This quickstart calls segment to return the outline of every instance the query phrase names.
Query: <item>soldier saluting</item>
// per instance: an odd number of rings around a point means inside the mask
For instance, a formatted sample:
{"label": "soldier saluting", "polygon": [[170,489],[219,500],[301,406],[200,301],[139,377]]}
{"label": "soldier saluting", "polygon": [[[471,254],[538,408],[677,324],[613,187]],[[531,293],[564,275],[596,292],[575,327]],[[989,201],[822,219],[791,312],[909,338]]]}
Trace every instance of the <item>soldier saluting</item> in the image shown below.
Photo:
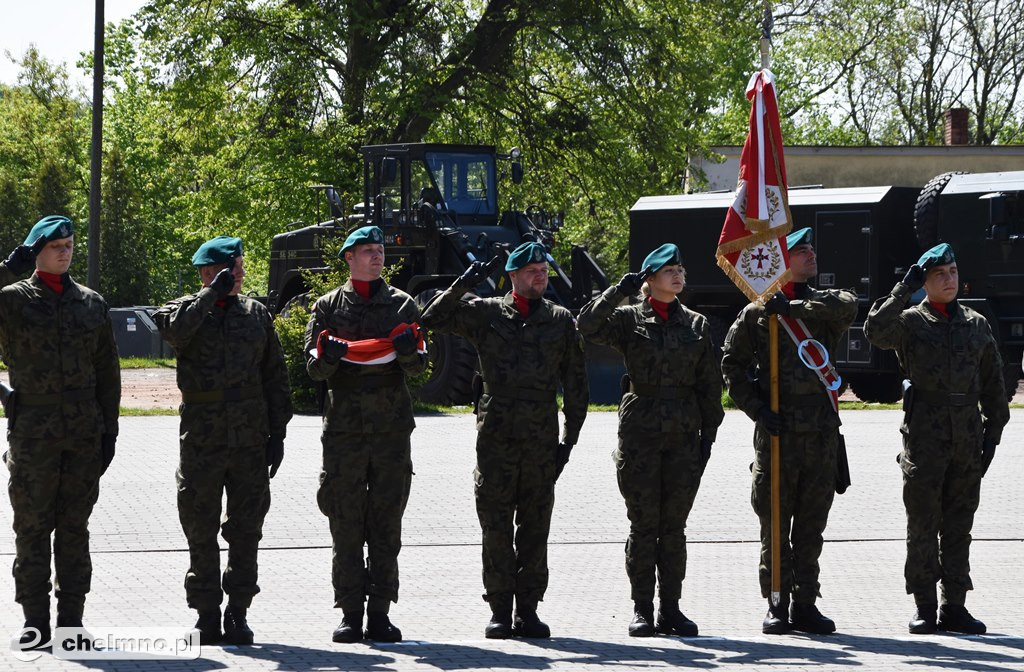
{"label": "soldier saluting", "polygon": [[[289,384],[283,351],[268,310],[261,303],[239,294],[244,276],[242,240],[220,235],[201,245],[192,258],[204,286],[198,292],[168,302],[153,317],[163,337],[177,353],[177,382],[183,396],[180,411],[180,461],[176,476],[179,518],[189,546],[190,564],[184,581],[188,606],[198,612],[197,628],[203,643],[252,644],[254,635],[247,622],[247,611],[259,589],[257,582],[257,554],[263,523],[270,506],[269,478],[274,477],[283,458],[286,426],[292,415]],[[218,528],[229,546],[227,566],[221,580]],[[220,606],[225,592],[229,598],[220,631]],[[227,491],[226,518],[221,526],[221,500]]]}
{"label": "soldier saluting", "polygon": [[[904,397],[903,448],[899,461],[903,474],[903,496],[907,517],[906,591],[914,596],[917,610],[908,627],[911,634],[926,634],[941,630],[974,634],[986,633],[986,625],[971,615],[964,605],[967,591],[973,588],[969,570],[969,551],[974,514],[979,504],[981,481],[991,462],[1009,416],[999,351],[987,320],[982,315],[956,301],[959,287],[958,271],[951,245],[943,243],[926,251],[888,295],[874,302],[864,326],[866,336],[875,347],[895,350],[910,384]],[[923,287],[927,298],[915,306],[906,307],[912,294]],[[941,582],[941,608],[936,598],[936,582]]]}
{"label": "soldier saluting", "polygon": [[[547,638],[551,632],[536,614],[548,583],[547,542],[554,499],[554,484],[578,438],[587,410],[589,398],[582,339],[568,310],[542,298],[549,282],[545,246],[534,241],[518,245],[505,264],[513,289],[503,297],[463,301],[463,296],[487,278],[489,267],[476,261],[423,312],[426,327],[466,337],[478,350],[484,389],[478,404],[475,485],[476,508],[482,531],[484,597],[493,613],[484,633],[489,638]],[[563,388],[564,431],[559,444],[557,390]],[[513,598],[516,612],[513,624]]]}
{"label": "soldier saluting", "polygon": [[[322,435],[323,465],[317,497],[319,508],[328,519],[333,542],[332,577],[335,607],[343,610],[343,619],[331,636],[334,642],[349,643],[367,639],[386,642],[401,641],[402,633],[389,619],[390,604],[398,600],[402,518],[410,493],[412,469],[410,436],[415,426],[411,395],[405,379],[426,369],[426,357],[418,331],[419,310],[411,296],[387,283],[381,276],[385,259],[384,232],[377,226],[365,226],[349,234],[338,255],[349,265],[351,276],[345,284],[315,301],[305,334],[308,373],[314,381],[325,381],[328,388]],[[354,356],[358,341],[383,340],[386,350],[373,359]],[[362,627],[365,607],[366,629]]]}
{"label": "soldier saluting", "polygon": [[[630,527],[626,548],[626,567],[634,603],[634,617],[627,630],[631,636],[651,636],[656,632],[697,637],[699,627],[679,610],[679,603],[686,566],[686,525],[718,427],[723,419],[721,369],[705,317],[684,307],[676,297],[685,288],[685,274],[678,246],[666,243],[649,254],[641,266],[646,273],[629,273],[580,311],[579,330],[587,339],[613,347],[623,353],[630,382],[619,405],[619,445],[613,454],[619,488],[626,504]],[[647,300],[637,305],[618,306],[642,289]],[[660,603],[657,623],[652,612],[657,569]]]}
{"label": "soldier saluting", "polygon": [[[731,327],[724,346],[723,373],[729,393],[739,408],[756,422],[754,438],[755,460],[752,466],[752,505],[760,520],[761,554],[759,577],[763,598],[771,594],[771,524],[770,434],[780,436],[781,601],[778,605],[771,604],[761,626],[764,634],[782,634],[792,629],[817,634],[834,633],[836,623],[822,615],[815,604],[820,592],[818,560],[823,549],[823,534],[837,486],[836,466],[840,420],[834,400],[816,373],[804,365],[795,343],[789,338],[779,338],[779,413],[772,412],[769,402],[769,321],[779,315],[802,321],[810,333],[832,353],[856,316],[858,305],[857,295],[850,290],[817,290],[806,283],[818,274],[811,228],[803,228],[786,237],[793,283],[764,304],[748,303]],[[792,614],[787,613],[792,596]]]}
{"label": "soldier saluting", "polygon": [[[38,648],[50,641],[50,566],[52,533],[58,627],[81,627],[84,605],[91,581],[88,521],[99,493],[99,481],[114,456],[118,425],[120,390],[119,362],[107,305],[101,295],[75,282],[68,273],[74,250],[74,224],[62,215],[42,217],[0,268],[0,347],[16,392],[6,404],[10,449],[6,456],[16,549],[13,571],[16,601],[22,605],[26,627],[15,646]],[[15,278],[34,268],[35,272],[27,279],[15,282]]]}

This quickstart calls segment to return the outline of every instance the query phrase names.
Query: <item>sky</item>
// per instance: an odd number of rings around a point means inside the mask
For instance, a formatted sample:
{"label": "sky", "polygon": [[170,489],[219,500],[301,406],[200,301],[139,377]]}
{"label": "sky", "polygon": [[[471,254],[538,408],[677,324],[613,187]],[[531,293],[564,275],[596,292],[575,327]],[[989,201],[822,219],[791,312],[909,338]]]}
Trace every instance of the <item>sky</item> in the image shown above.
{"label": "sky", "polygon": [[[75,66],[81,52],[92,52],[95,18],[95,0],[4,0],[0,15],[0,82],[13,84],[19,69],[7,56],[6,51],[19,60],[31,44],[35,45],[46,59],[55,63],[64,63],[73,80],[88,84],[87,80]],[[144,4],[145,0],[105,0],[104,19],[107,24],[130,16]]]}

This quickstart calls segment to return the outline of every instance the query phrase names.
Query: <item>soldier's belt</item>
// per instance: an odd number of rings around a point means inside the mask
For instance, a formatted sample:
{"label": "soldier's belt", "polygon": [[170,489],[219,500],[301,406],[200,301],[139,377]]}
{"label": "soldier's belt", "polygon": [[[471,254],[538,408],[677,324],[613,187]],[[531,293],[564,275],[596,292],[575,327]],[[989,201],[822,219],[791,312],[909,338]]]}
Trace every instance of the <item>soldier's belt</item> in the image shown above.
{"label": "soldier's belt", "polygon": [[680,399],[692,392],[692,387],[688,386],[662,386],[644,383],[634,382],[630,382],[630,391],[634,394],[640,396],[671,400]]}
{"label": "soldier's belt", "polygon": [[182,392],[182,400],[186,403],[205,403],[232,402],[256,398],[262,395],[263,391],[262,387],[258,385],[253,385],[249,386],[206,391]]}
{"label": "soldier's belt", "polygon": [[18,406],[43,406],[58,405],[63,403],[90,400],[95,399],[95,388],[85,388],[76,390],[68,390],[60,393],[44,394],[31,394],[18,391],[16,397]]}
{"label": "soldier's belt", "polygon": [[553,390],[542,390],[503,385],[498,385],[490,384],[485,382],[483,386],[483,393],[489,395],[523,401],[554,402],[556,398],[556,392]]}
{"label": "soldier's belt", "polygon": [[971,406],[977,405],[979,401],[979,393],[950,393],[924,390],[914,387],[914,400],[937,406],[950,406],[954,407]]}
{"label": "soldier's belt", "polygon": [[331,380],[330,385],[331,390],[374,389],[379,388],[396,387],[404,383],[404,374],[400,373],[393,373],[393,374],[349,376],[340,377],[335,380]]}

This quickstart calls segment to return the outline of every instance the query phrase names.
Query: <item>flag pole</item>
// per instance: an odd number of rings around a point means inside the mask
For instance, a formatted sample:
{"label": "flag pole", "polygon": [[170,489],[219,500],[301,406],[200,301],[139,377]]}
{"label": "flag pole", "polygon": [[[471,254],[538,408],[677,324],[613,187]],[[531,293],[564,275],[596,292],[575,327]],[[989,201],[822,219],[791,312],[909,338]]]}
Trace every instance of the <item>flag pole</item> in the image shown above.
{"label": "flag pole", "polygon": [[[780,459],[780,441],[778,435],[770,434],[771,478],[771,602],[773,606],[779,606],[781,602],[781,534],[780,496],[781,479]],[[778,320],[769,318],[770,397],[770,410],[775,413],[779,413],[779,366],[778,343]],[[773,19],[769,0],[764,0],[764,10],[760,43],[761,69],[769,69],[771,34]]]}

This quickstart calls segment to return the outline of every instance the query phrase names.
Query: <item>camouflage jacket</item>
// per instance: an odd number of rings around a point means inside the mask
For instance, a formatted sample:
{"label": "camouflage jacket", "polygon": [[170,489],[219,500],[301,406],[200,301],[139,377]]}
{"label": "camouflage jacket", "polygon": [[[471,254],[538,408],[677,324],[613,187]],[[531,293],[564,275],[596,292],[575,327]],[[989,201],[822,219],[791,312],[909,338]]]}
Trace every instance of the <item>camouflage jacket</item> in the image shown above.
{"label": "camouflage jacket", "polygon": [[[206,287],[198,292],[169,302],[156,312],[154,319],[162,335],[177,353],[177,384],[183,395],[180,426],[181,438],[197,445],[243,446],[262,445],[269,436],[285,436],[287,423],[292,417],[289,381],[282,348],[266,306],[242,295],[217,307],[217,292]],[[240,390],[242,399],[188,402],[183,399],[190,393],[213,393]]]}
{"label": "camouflage jacket", "polygon": [[[722,369],[728,392],[739,408],[755,421],[761,409],[769,404],[769,335],[768,320],[778,318],[766,315],[762,303],[750,303],[741,312],[728,332],[723,351]],[[796,346],[780,323],[778,332],[780,414],[784,417],[788,430],[810,432],[822,428],[837,428],[841,423],[829,400],[827,391],[815,372],[805,366],[799,358]],[[805,297],[790,302],[791,317],[802,319],[813,337],[824,345],[832,356],[855,318],[858,310],[858,298],[852,290],[819,290],[808,287]]]}
{"label": "camouflage jacket", "polygon": [[327,405],[324,412],[324,431],[367,433],[411,431],[414,427],[412,401],[405,376],[415,376],[426,369],[426,355],[415,353],[397,356],[392,362],[376,365],[360,365],[342,361],[331,366],[308,354],[317,348],[317,337],[324,329],[345,340],[358,340],[388,337],[397,325],[404,323],[418,323],[420,318],[418,306],[408,294],[383,282],[368,301],[362,298],[350,281],[317,300],[306,328],[304,351],[307,355],[307,370],[313,381],[326,381],[328,388]]}
{"label": "camouflage jacket", "polygon": [[[903,370],[912,382],[915,392],[913,413],[907,413],[902,430],[923,436],[932,435],[960,439],[978,440],[983,432],[998,443],[1003,428],[1010,418],[1004,387],[1002,360],[988,321],[976,311],[955,302],[951,304],[949,319],[939,313],[926,301],[907,309],[911,289],[901,282],[896,285],[890,294],[874,302],[864,326],[866,338],[876,347],[895,350]],[[977,404],[966,406],[935,405],[924,399],[922,392],[978,394],[983,422]]]}
{"label": "camouflage jacket", "polygon": [[613,347],[623,354],[628,375],[633,385],[681,388],[681,397],[661,398],[627,391],[621,399],[619,408],[620,432],[700,432],[713,440],[724,417],[721,401],[722,381],[720,366],[710,335],[709,325],[705,317],[677,303],[665,322],[646,301],[636,305],[615,307],[626,298],[616,287],[611,287],[582,309],[578,319],[579,329],[586,339]]}
{"label": "camouflage jacket", "polygon": [[[466,288],[455,285],[440,295],[425,310],[423,318],[427,328],[462,336],[471,342],[478,352],[485,390],[478,405],[476,429],[517,437],[558,436],[558,411],[555,393],[561,387],[563,393],[564,443],[575,444],[586,416],[589,398],[583,341],[568,310],[545,299],[525,321],[514,306],[511,291],[503,297],[462,301]],[[510,390],[524,390],[540,396],[534,399],[515,398],[509,394]],[[542,398],[550,391],[550,399]]]}
{"label": "camouflage jacket", "polygon": [[[54,439],[69,436],[93,436],[104,433],[117,435],[121,387],[118,355],[107,304],[99,294],[65,276],[63,293],[59,296],[34,274],[25,280],[14,282],[14,277],[0,263],[0,282],[4,285],[0,293],[0,350],[10,370],[11,384],[19,396],[13,430],[9,425],[10,437],[18,439]],[[37,395],[69,394],[76,396],[47,406]]]}

